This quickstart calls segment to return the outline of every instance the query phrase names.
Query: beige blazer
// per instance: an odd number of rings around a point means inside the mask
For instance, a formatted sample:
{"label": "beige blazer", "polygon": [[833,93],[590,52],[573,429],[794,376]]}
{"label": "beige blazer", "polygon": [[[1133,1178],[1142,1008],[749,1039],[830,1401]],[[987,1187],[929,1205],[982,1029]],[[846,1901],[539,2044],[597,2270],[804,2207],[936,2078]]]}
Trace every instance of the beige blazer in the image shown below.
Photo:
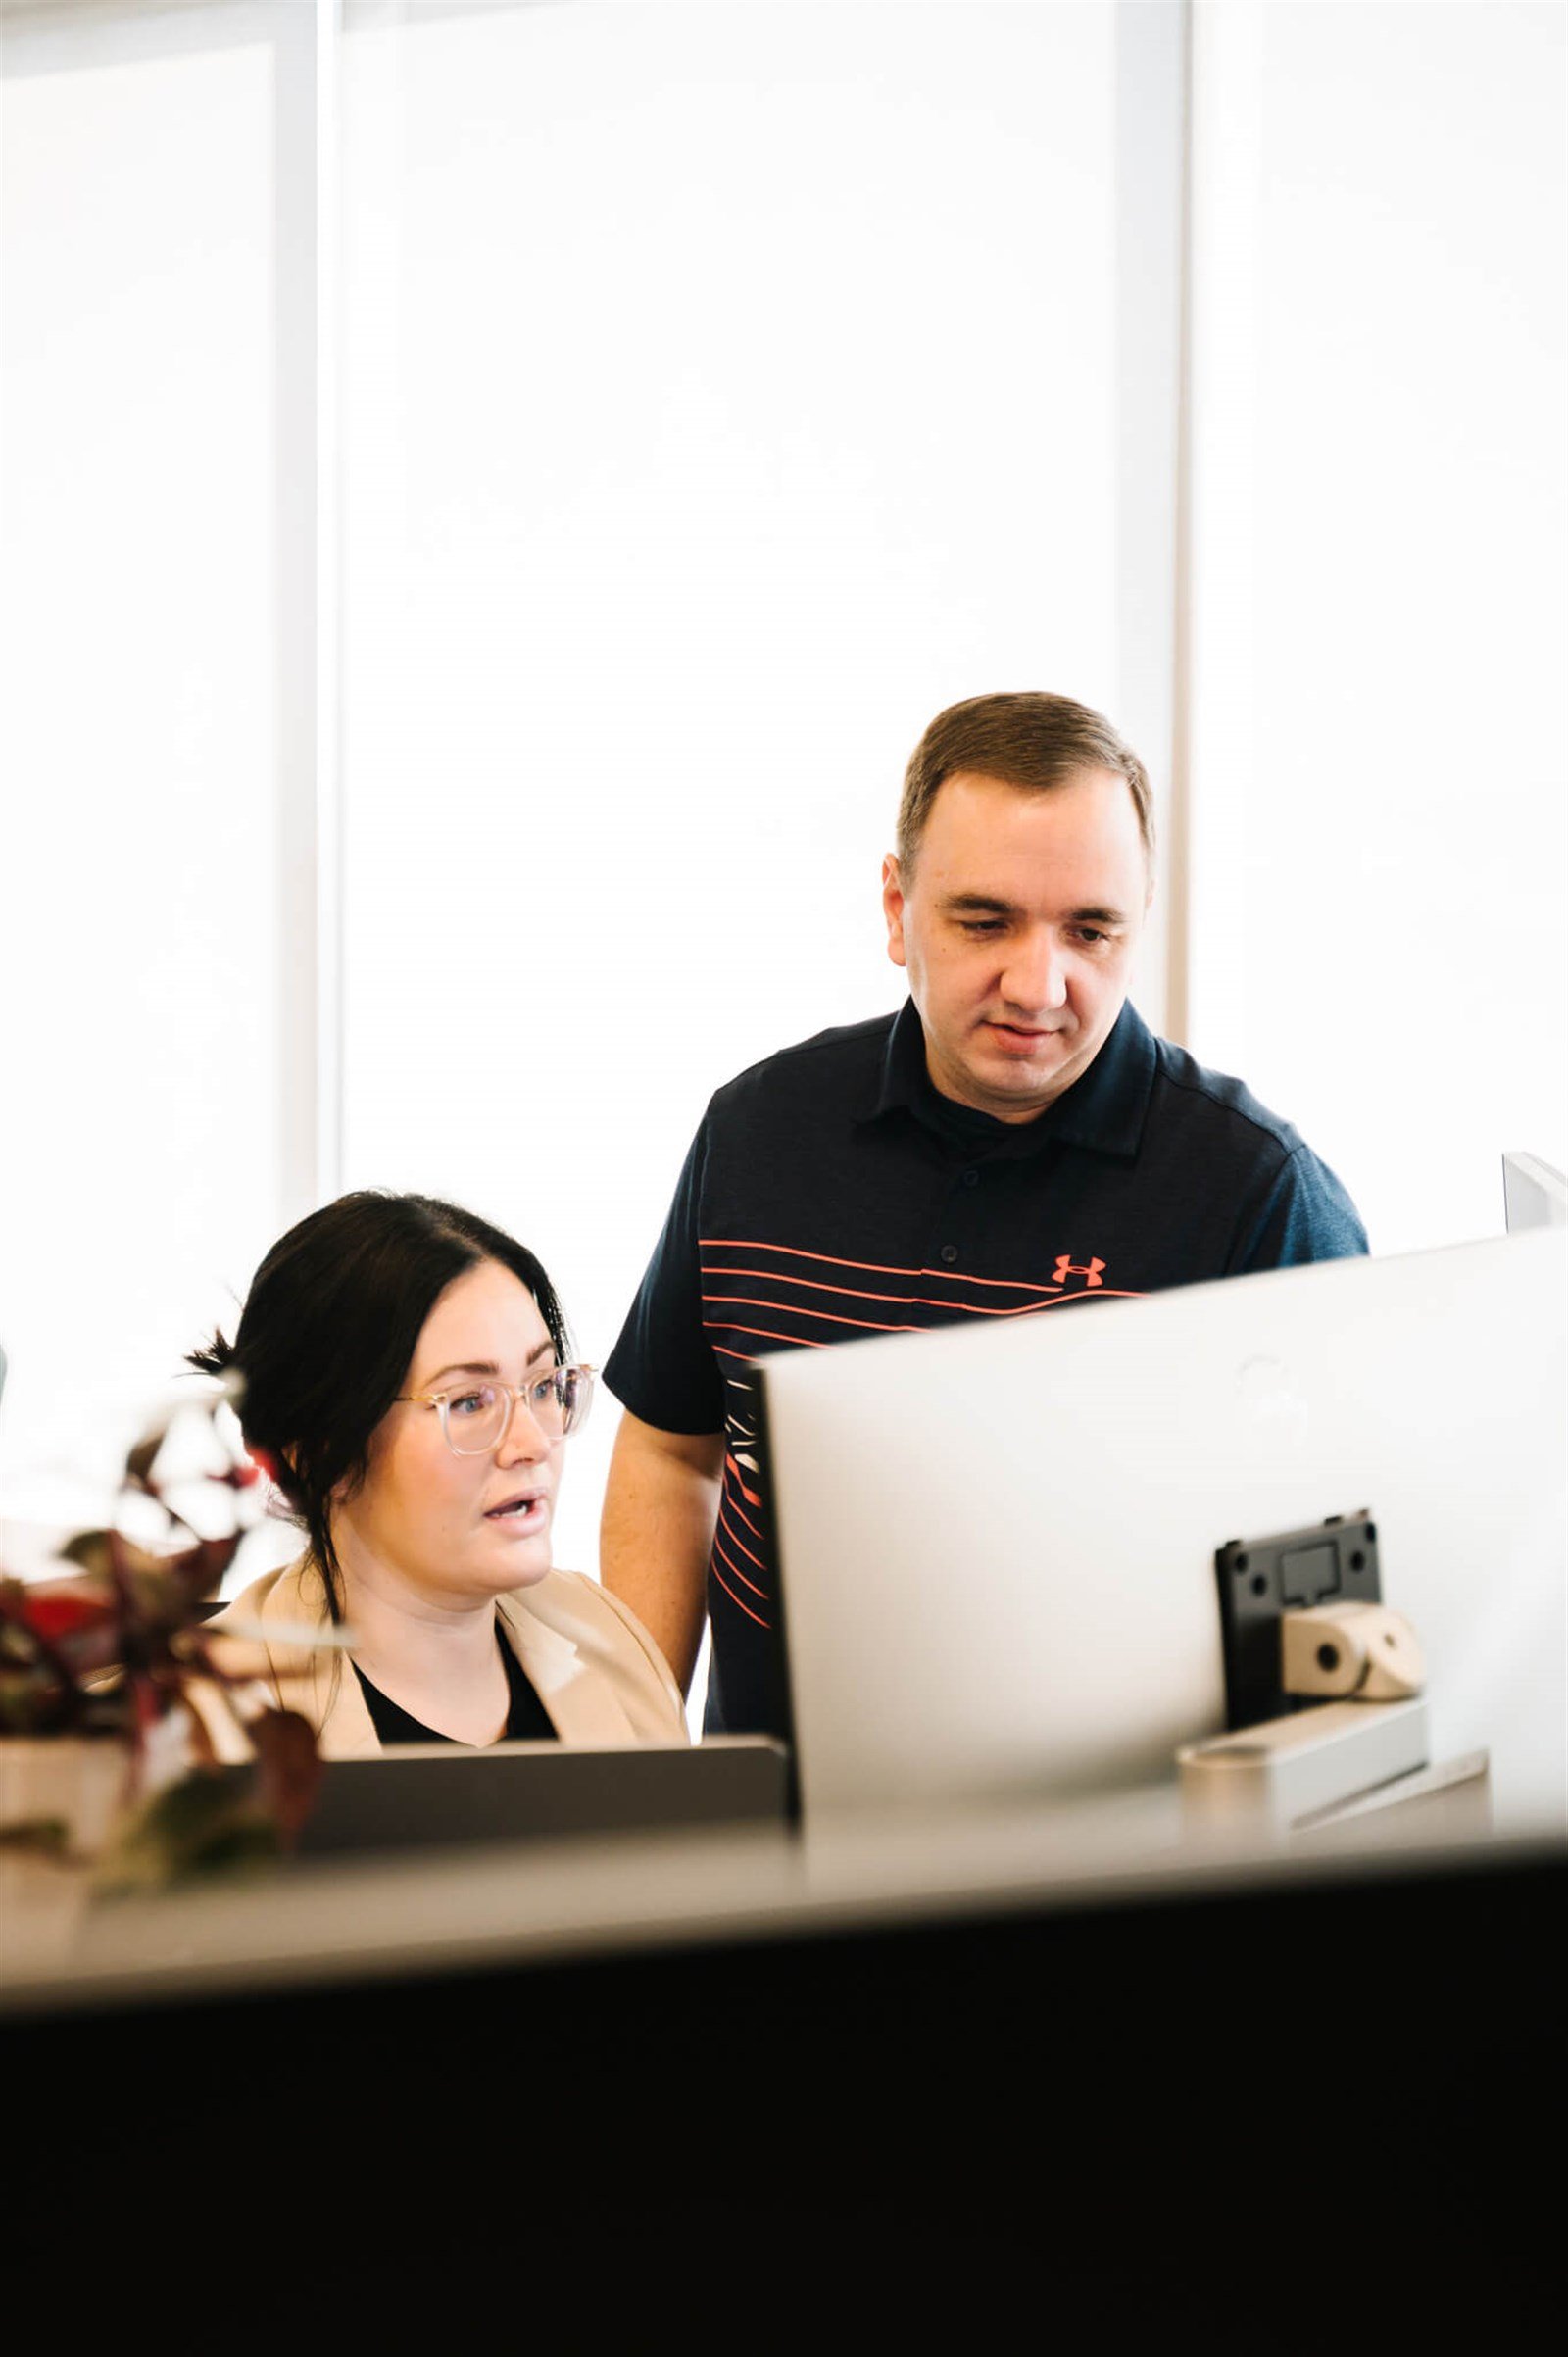
{"label": "beige blazer", "polygon": [[[661,1653],[630,1610],[595,1581],[577,1572],[551,1571],[535,1585],[504,1594],[497,1599],[501,1626],[563,1742],[585,1747],[686,1746],[690,1738],[678,1689]],[[289,1627],[323,1628],[330,1622],[322,1575],[308,1556],[257,1580],[206,1625],[212,1634],[259,1622],[264,1635],[254,1671],[277,1706],[300,1711],[317,1730],[319,1753],[328,1759],[378,1756],[381,1746],[352,1665],[340,1651],[292,1649],[286,1641]],[[193,1696],[220,1757],[246,1756],[248,1748],[223,1704]]]}

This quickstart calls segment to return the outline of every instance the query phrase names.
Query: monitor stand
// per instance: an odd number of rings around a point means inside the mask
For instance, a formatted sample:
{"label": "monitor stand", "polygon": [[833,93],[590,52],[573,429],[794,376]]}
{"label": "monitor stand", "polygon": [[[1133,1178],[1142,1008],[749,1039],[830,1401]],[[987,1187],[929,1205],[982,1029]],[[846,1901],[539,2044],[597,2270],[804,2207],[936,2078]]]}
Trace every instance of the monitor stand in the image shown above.
{"label": "monitor stand", "polygon": [[1423,1695],[1387,1700],[1332,1700],[1179,1748],[1176,1752],[1185,1819],[1200,1827],[1278,1834],[1309,1833],[1396,1809],[1464,1821],[1468,1832],[1484,1832],[1490,1823],[1488,1753],[1477,1750],[1437,1766],[1430,1762],[1430,1719]]}

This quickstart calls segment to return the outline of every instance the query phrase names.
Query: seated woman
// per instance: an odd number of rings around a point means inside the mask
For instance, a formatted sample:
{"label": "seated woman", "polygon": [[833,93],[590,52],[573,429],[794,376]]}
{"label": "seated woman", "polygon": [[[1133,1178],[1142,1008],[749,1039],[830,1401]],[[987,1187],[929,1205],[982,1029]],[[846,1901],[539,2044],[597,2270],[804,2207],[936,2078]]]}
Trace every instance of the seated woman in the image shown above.
{"label": "seated woman", "polygon": [[[472,1746],[524,1737],[602,1746],[689,1742],[680,1695],[661,1653],[628,1609],[587,1576],[552,1570],[552,1525],[566,1435],[586,1416],[593,1372],[573,1364],[564,1317],[545,1271],[522,1246],[468,1212],[423,1196],[360,1191],[308,1215],[271,1249],[257,1273],[231,1347],[220,1334],[189,1362],[205,1372],[241,1375],[240,1427],[305,1532],[306,1550],[289,1568],[260,1578],[210,1625],[260,1623],[274,1700],[309,1717],[324,1757],[373,1755],[385,1744],[445,1740]],[[289,1632],[333,1622],[347,1630],[349,1650],[291,1647]]]}

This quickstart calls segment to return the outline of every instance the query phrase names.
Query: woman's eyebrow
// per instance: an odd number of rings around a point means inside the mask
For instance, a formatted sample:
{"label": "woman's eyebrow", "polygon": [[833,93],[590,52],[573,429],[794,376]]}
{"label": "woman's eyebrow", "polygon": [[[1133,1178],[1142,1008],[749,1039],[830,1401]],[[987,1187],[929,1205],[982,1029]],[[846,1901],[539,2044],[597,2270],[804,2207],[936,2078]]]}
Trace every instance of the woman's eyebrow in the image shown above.
{"label": "woman's eyebrow", "polygon": [[[463,1374],[486,1377],[499,1377],[501,1370],[495,1361],[483,1362],[455,1362],[444,1366],[428,1379],[426,1389],[439,1382],[442,1377],[454,1374]],[[554,1357],[556,1346],[547,1338],[533,1350],[524,1362],[525,1370],[532,1367],[543,1358]]]}

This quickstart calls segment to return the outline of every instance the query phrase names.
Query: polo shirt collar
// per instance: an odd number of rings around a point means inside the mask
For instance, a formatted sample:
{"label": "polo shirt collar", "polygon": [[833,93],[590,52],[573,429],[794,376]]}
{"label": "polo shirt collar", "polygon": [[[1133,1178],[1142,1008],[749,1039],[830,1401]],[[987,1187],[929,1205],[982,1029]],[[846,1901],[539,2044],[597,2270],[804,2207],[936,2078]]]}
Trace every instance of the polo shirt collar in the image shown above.
{"label": "polo shirt collar", "polygon": [[[990,1150],[1011,1158],[1034,1153],[1051,1141],[1131,1158],[1139,1149],[1156,1069],[1155,1041],[1130,1002],[1125,1002],[1111,1033],[1086,1072],[1034,1121],[1026,1124],[995,1123],[997,1138]],[[924,1032],[911,998],[906,1001],[890,1030],[876,1095],[857,1118],[867,1123],[902,1109],[923,1119],[934,1092],[926,1067]]]}

